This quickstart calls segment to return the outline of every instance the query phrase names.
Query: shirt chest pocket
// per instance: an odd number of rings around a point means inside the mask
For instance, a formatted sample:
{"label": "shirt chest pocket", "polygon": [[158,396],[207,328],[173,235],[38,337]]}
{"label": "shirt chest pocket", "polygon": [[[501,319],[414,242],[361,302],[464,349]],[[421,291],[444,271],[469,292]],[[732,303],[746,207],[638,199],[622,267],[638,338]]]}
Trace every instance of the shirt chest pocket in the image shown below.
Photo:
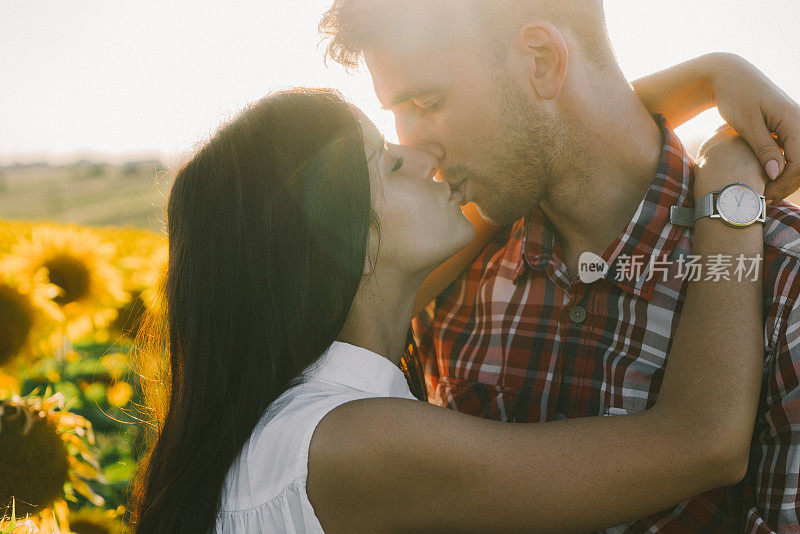
{"label": "shirt chest pocket", "polygon": [[520,400],[520,391],[516,389],[449,377],[441,377],[433,394],[429,396],[430,402],[464,413],[488,419],[506,422],[515,420]]}
{"label": "shirt chest pocket", "polygon": [[664,369],[664,360],[653,362],[654,355],[641,353],[636,355],[626,354],[605,362],[605,391],[598,391],[601,406],[600,415],[622,415],[642,412],[651,407],[657,397],[663,377]]}
{"label": "shirt chest pocket", "polygon": [[648,400],[640,396],[640,392],[635,394],[627,394],[617,395],[613,402],[601,408],[600,414],[604,416],[610,416],[631,414],[643,412],[648,409]]}

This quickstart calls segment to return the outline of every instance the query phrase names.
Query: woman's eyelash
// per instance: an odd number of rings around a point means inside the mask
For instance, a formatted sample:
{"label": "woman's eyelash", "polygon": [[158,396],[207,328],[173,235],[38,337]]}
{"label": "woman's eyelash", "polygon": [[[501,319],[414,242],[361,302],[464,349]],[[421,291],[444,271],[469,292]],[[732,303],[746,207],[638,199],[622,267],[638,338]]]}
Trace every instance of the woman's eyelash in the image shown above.
{"label": "woman's eyelash", "polygon": [[391,170],[391,172],[395,172],[399,170],[402,166],[405,159],[401,156],[397,158],[395,163]]}

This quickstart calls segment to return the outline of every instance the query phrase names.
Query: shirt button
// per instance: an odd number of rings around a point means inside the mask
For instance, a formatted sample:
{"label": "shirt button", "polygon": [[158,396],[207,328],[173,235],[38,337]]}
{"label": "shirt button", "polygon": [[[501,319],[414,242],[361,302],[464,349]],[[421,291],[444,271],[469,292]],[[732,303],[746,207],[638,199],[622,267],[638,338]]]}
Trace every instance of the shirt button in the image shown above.
{"label": "shirt button", "polygon": [[580,324],[584,322],[587,314],[585,309],[580,306],[574,306],[569,312],[569,318],[573,323]]}

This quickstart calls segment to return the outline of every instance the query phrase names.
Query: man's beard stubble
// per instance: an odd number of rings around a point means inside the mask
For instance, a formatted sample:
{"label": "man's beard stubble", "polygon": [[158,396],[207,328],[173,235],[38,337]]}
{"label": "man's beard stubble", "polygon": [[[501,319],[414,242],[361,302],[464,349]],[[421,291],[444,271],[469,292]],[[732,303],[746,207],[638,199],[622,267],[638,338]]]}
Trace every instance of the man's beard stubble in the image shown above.
{"label": "man's beard stubble", "polygon": [[484,198],[477,202],[478,211],[484,219],[497,226],[507,226],[537,210],[540,201],[547,195],[549,190],[559,179],[556,168],[564,168],[557,163],[565,158],[563,144],[564,126],[545,109],[534,105],[512,79],[506,75],[496,77],[501,101],[498,120],[503,135],[484,140],[489,154],[493,154],[489,173],[470,173],[465,169],[453,169],[458,176],[470,178],[470,174],[475,174],[473,181],[478,183]]}

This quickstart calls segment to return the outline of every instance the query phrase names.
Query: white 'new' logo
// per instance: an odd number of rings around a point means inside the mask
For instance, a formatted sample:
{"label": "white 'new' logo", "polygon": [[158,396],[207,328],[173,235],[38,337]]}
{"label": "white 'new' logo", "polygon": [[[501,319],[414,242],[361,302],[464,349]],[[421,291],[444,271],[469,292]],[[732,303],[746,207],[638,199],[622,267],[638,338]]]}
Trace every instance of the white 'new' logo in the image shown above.
{"label": "white 'new' logo", "polygon": [[583,283],[590,284],[605,277],[609,269],[609,265],[599,256],[591,252],[583,252],[579,259],[578,271],[579,278]]}

